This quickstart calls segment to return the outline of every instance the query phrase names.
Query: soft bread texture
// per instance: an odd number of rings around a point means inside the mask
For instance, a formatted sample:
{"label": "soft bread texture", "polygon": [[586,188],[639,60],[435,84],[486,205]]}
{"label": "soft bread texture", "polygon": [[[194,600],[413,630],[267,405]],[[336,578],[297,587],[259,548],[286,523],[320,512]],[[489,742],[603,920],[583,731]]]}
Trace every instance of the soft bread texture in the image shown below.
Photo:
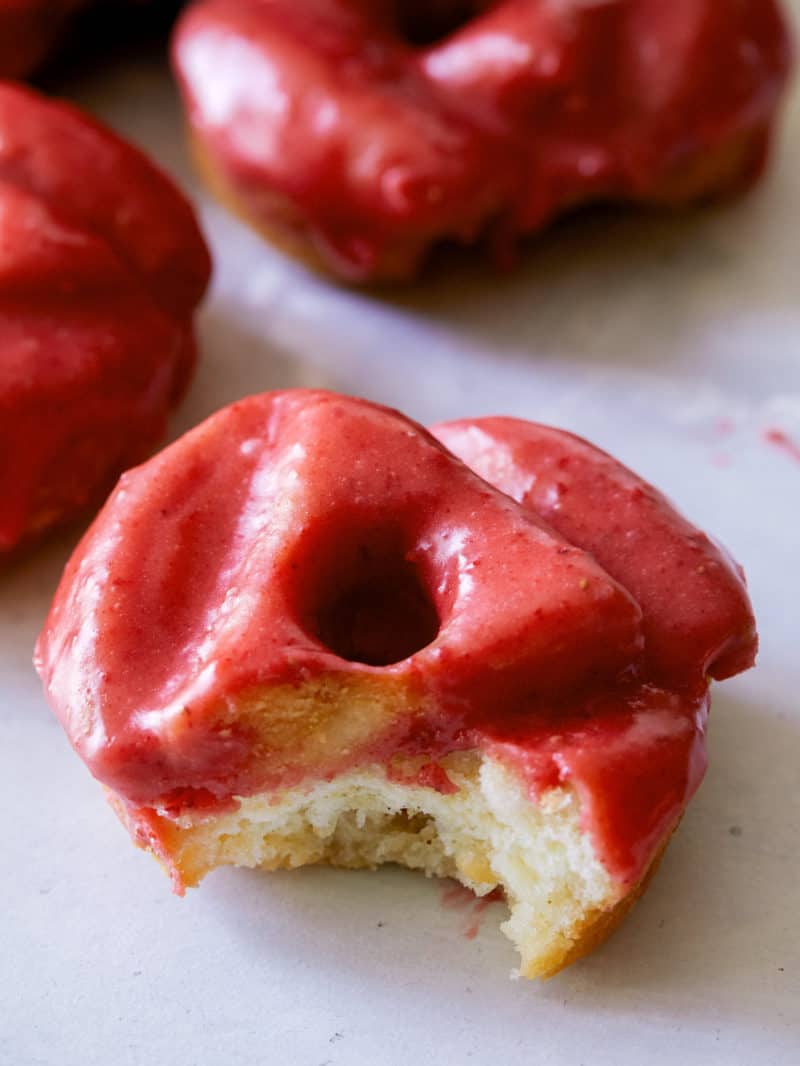
{"label": "soft bread texture", "polygon": [[596,856],[589,836],[581,830],[579,798],[570,787],[548,790],[534,803],[517,774],[495,759],[470,752],[448,756],[441,764],[456,789],[448,794],[393,778],[414,768],[393,766],[391,778],[383,767],[372,766],[342,774],[335,779],[242,799],[236,812],[206,817],[158,818],[162,848],[186,885],[193,885],[214,868],[227,864],[268,870],[322,863],[351,868],[371,868],[389,862],[424,871],[428,876],[453,877],[481,897],[501,885],[511,913],[501,927],[520,953],[519,976],[547,978],[602,943],[642,892],[657,863],[666,840],[638,885],[622,887],[614,882]]}

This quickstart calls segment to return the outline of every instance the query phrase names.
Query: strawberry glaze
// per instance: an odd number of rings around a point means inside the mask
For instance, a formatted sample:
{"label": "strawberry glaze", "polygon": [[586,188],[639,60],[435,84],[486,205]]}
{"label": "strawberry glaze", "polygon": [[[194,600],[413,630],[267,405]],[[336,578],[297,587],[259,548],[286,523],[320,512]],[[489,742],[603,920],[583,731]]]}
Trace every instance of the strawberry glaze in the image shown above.
{"label": "strawberry glaze", "polygon": [[445,238],[468,243],[486,233],[499,254],[518,236],[539,229],[559,213],[587,200],[681,203],[748,184],[763,166],[771,123],[791,66],[788,32],[775,0],[463,0],[443,0],[427,5],[409,0],[199,0],[185,13],[175,36],[174,60],[195,137],[213,172],[256,224],[289,226],[311,242],[328,266],[354,282],[410,275],[433,243]]}
{"label": "strawberry glaze", "polygon": [[[477,476],[418,425],[385,408],[324,392],[293,390],[248,398],[221,411],[143,466],[127,472],[68,565],[38,645],[36,661],[51,703],[91,772],[110,788],[132,831],[168,860],[158,826],[183,813],[230,807],[236,797],[331,776],[348,768],[412,756],[423,766],[414,782],[446,793],[453,787],[437,760],[456,749],[482,749],[519,768],[534,794],[570,783],[581,794],[585,826],[609,871],[622,885],[635,881],[699,784],[705,764],[706,673],[725,675],[752,664],[757,640],[741,573],[658,494],[603,453],[567,434],[505,419],[440,427],[436,432],[485,467],[487,433],[499,433],[498,454],[519,444],[513,458],[486,473],[523,501],[521,505]],[[280,684],[299,694],[320,678],[336,686],[374,685],[385,703],[398,691],[412,698],[398,717],[376,719],[352,744],[309,766],[303,763],[302,723],[284,747],[265,747],[240,709],[253,693]],[[546,485],[554,465],[569,486],[569,513],[556,515],[534,490],[539,475]],[[342,632],[325,630],[333,606]],[[337,655],[331,641],[354,657]]]}
{"label": "strawberry glaze", "polygon": [[126,466],[141,458],[164,433],[167,411],[185,389],[195,358],[191,317],[209,279],[210,260],[190,207],[169,180],[132,147],[67,104],[47,100],[21,87],[0,83],[0,553],[81,509]]}
{"label": "strawberry glaze", "polygon": [[765,442],[780,450],[787,456],[792,459],[797,463],[800,463],[800,444],[781,429],[773,428],[763,431],[763,438]]}
{"label": "strawberry glaze", "polygon": [[601,450],[567,432],[516,419],[486,418],[447,423],[433,428],[433,434],[483,478],[539,516],[569,541],[580,545],[632,594],[642,609],[648,675],[665,684],[692,684],[707,674],[722,680],[752,666],[756,638],[741,569],[708,537],[679,515],[661,493]]}

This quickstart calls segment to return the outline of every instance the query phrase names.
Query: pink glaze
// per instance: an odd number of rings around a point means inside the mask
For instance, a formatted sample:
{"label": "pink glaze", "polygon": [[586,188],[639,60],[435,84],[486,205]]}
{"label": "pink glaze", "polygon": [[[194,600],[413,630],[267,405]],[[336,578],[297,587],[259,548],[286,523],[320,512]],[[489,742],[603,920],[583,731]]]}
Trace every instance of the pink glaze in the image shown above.
{"label": "pink glaze", "polygon": [[440,901],[443,908],[449,910],[462,912],[465,919],[463,929],[463,934],[466,939],[474,940],[479,932],[487,911],[492,904],[504,902],[505,898],[503,891],[499,886],[481,897],[476,897],[474,893],[457,882],[453,881],[445,881],[442,885],[440,891]]}
{"label": "pink glaze", "polygon": [[780,450],[787,456],[800,464],[800,444],[785,432],[779,429],[772,428],[764,431],[763,436],[764,441]]}
{"label": "pink glaze", "polygon": [[[204,151],[255,221],[287,221],[312,241],[332,269],[355,281],[410,275],[432,243],[444,238],[465,242],[490,234],[498,253],[518,235],[539,229],[561,211],[588,200],[678,203],[753,180],[763,164],[770,125],[791,65],[788,32],[775,0],[465,0],[402,0],[197,0],[184,16],[176,34],[173,57],[193,129]],[[702,178],[691,168],[716,152],[718,174]],[[420,31],[451,30],[432,43],[415,43]]]}
{"label": "pink glaze", "polygon": [[[552,436],[552,452],[576,456],[584,466],[573,476],[575,538],[556,531],[527,499],[522,507],[473,473],[420,427],[389,409],[324,392],[293,390],[248,398],[220,412],[123,479],[68,565],[38,645],[37,661],[50,701],[90,770],[118,795],[133,831],[158,848],[158,820],[197,807],[230,804],[233,797],[294,785],[308,775],[293,750],[264,750],[235,709],[254,690],[278,683],[299,687],[318,678],[349,683],[402,684],[419,708],[313,768],[314,778],[401,755],[422,757],[413,782],[447,792],[452,785],[436,760],[453,750],[481,748],[520,768],[535,794],[561,783],[573,783],[583,798],[584,821],[607,868],[621,883],[635,880],[695,789],[703,771],[708,671],[726,674],[750,664],[756,648],[752,617],[740,573],[657,494],[607,457],[567,434],[529,427]],[[617,515],[617,554],[608,535],[603,564],[583,547],[598,544],[603,525],[585,468],[591,461],[605,470],[607,509]],[[548,472],[549,453],[529,452],[532,471]],[[640,568],[633,568],[625,546],[636,537]],[[626,502],[619,493],[634,480],[643,490]],[[709,577],[697,582],[697,545]],[[640,602],[621,582],[639,579]],[[469,428],[462,423],[436,432],[458,436]]]}
{"label": "pink glaze", "polygon": [[505,903],[505,896],[502,889],[498,887],[487,894],[474,900],[471,915],[464,930],[465,939],[472,940],[476,938],[480,930],[489,908],[493,903]]}
{"label": "pink glaze", "polygon": [[565,538],[585,549],[632,594],[642,609],[648,671],[657,682],[694,684],[706,673],[721,680],[753,665],[756,644],[755,627],[741,570],[715,543],[675,512],[661,493],[601,450],[569,433],[516,419],[490,418],[449,423],[433,428],[433,434],[481,476],[545,520]]}
{"label": "pink glaze", "polygon": [[122,468],[141,458],[164,433],[167,410],[184,389],[195,361],[191,316],[206,287],[210,266],[208,254],[189,205],[164,175],[133,148],[67,104],[49,101],[26,89],[0,83],[0,455],[8,458],[0,466],[0,553],[85,506]]}
{"label": "pink glaze", "polygon": [[581,792],[585,822],[603,842],[609,869],[642,869],[669,825],[694,792],[705,770],[704,733],[708,707],[705,674],[721,680],[751,667],[758,641],[742,570],[718,546],[676,512],[662,494],[601,450],[567,432],[511,418],[487,418],[442,424],[432,430],[445,445],[485,479],[548,522],[560,534],[587,551],[634,596],[641,609],[646,656],[640,679],[652,682],[630,693],[621,707],[615,695],[588,702],[575,716],[566,715],[548,724],[535,743],[527,722],[522,745],[516,728],[503,721],[491,728],[501,754],[520,765],[537,793],[568,780]]}

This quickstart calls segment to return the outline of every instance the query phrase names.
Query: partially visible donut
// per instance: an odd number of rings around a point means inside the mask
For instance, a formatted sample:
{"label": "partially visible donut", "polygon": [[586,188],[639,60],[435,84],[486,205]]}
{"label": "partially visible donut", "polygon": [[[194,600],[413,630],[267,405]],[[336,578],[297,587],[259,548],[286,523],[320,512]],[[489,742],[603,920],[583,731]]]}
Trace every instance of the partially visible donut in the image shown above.
{"label": "partially visible donut", "polygon": [[51,101],[18,86],[0,83],[0,555],[78,512],[108,486],[122,469],[141,458],[163,436],[167,412],[186,387],[195,360],[192,315],[204,292],[211,271],[208,253],[190,206],[166,176],[133,147],[68,104]]}
{"label": "partially visible donut", "polygon": [[485,237],[502,256],[518,236],[538,230],[564,211],[591,200],[679,205],[736,189],[752,181],[763,167],[772,121],[791,65],[788,32],[775,0],[494,0],[440,0],[435,4],[389,0],[196,0],[178,24],[173,54],[198,160],[212,187],[260,231],[308,261],[353,282],[408,278],[433,245],[442,240],[470,243]]}
{"label": "partially visible donut", "polygon": [[704,773],[709,676],[724,677],[752,666],[756,648],[754,621],[741,571],[652,488],[600,451],[562,431],[506,420],[440,426],[435,431],[487,477],[484,481],[423,429],[392,410],[329,393],[297,390],[248,398],[218,413],[144,465],[126,473],[67,568],[37,647],[37,664],[51,704],[136,842],[160,858],[180,892],[223,863],[272,868],[318,862],[364,867],[390,861],[457,878],[482,896],[502,885],[512,912],[504,929],[520,950],[524,975],[547,976],[602,941],[640,893]]}

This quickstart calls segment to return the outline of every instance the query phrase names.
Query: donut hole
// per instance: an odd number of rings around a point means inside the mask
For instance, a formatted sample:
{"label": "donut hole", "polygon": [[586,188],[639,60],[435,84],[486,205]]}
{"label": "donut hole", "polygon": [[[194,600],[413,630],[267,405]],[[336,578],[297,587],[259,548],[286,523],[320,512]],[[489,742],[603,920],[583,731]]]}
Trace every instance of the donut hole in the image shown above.
{"label": "donut hole", "polygon": [[409,44],[418,47],[430,46],[446,38],[461,28],[483,10],[489,6],[490,0],[395,0],[392,15],[396,33]]}
{"label": "donut hole", "polygon": [[436,609],[428,595],[417,567],[413,563],[396,559],[385,561],[377,571],[345,584],[322,602],[317,611],[316,626],[318,639],[337,655],[345,660],[376,666],[387,666],[405,659],[424,648],[437,637],[440,622]]}
{"label": "donut hole", "polygon": [[400,662],[435,641],[440,628],[440,618],[422,568],[411,556],[400,530],[374,528],[357,534],[352,530],[332,530],[327,543],[335,545],[335,550],[319,550],[308,544],[305,550],[313,565],[305,567],[304,620],[306,630],[334,654],[347,661],[380,667]]}

